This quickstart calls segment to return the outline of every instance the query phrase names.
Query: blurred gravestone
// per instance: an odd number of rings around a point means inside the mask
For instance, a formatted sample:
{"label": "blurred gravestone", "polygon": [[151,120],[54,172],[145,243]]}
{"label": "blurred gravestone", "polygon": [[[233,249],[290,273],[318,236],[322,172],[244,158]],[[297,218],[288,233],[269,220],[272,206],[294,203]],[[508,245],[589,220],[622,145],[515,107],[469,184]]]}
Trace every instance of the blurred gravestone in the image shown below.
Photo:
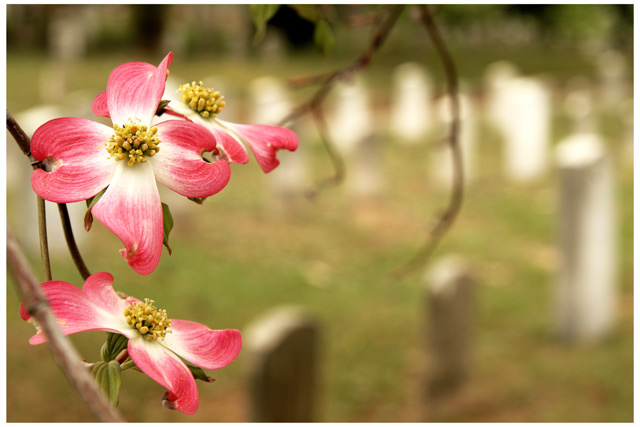
{"label": "blurred gravestone", "polygon": [[[452,155],[448,139],[450,135],[450,128],[452,120],[451,101],[448,96],[443,96],[437,102],[435,110],[438,118],[438,136],[437,140],[441,141],[433,152],[432,157],[432,168],[436,182],[442,187],[448,189],[453,182],[453,166]],[[476,121],[475,114],[471,99],[467,95],[459,94],[459,112],[460,124],[458,136],[458,143],[462,154],[464,183],[467,184],[473,180],[474,172],[473,166],[475,157],[475,138]]]}
{"label": "blurred gravestone", "polygon": [[[280,150],[277,154],[280,164],[266,176],[271,193],[270,202],[272,208],[279,212],[288,212],[296,208],[296,202],[300,199],[307,177],[306,145],[300,134],[302,126],[290,126],[292,130],[297,133],[300,140],[299,148],[294,153],[286,150]],[[261,77],[252,81],[250,85],[250,123],[273,125],[277,125],[291,113],[292,103],[286,87],[282,81],[273,77]]]}
{"label": "blurred gravestone", "polygon": [[609,50],[598,55],[596,59],[596,71],[599,77],[600,89],[599,98],[601,106],[606,109],[613,109],[633,91],[627,81],[626,61],[624,57],[620,52]]}
{"label": "blurred gravestone", "polygon": [[507,61],[498,61],[489,65],[486,69],[483,76],[483,81],[485,96],[485,110],[486,118],[490,125],[499,133],[503,134],[503,127],[508,120],[509,116],[509,112],[503,99],[507,94],[508,83],[518,76],[518,70],[515,65]]}
{"label": "blurred gravestone", "polygon": [[426,315],[427,333],[428,371],[426,381],[426,391],[428,400],[436,399],[457,390],[466,380],[470,369],[472,328],[475,317],[475,282],[464,260],[456,256],[449,256],[437,261],[423,276],[426,294]]}
{"label": "blurred gravestone", "polygon": [[594,132],[596,128],[593,107],[593,93],[589,79],[582,76],[577,76],[570,79],[567,83],[567,93],[563,104],[563,108],[566,115],[570,120],[572,125],[572,129],[574,133],[581,133]]}
{"label": "blurred gravestone", "polygon": [[557,334],[567,340],[589,341],[599,339],[611,329],[614,317],[616,286],[616,220],[614,195],[615,191],[611,159],[599,137],[594,134],[577,134],[563,140],[556,149],[556,161],[559,177],[559,242],[561,257],[561,266],[555,293]]}
{"label": "blurred gravestone", "polygon": [[520,182],[530,182],[540,178],[547,171],[548,151],[550,143],[551,97],[546,87],[540,80],[532,78],[517,78],[509,81],[506,86],[502,99],[504,103],[502,112],[506,114],[502,127],[504,139],[504,168],[506,175],[510,180]]}
{"label": "blurred gravestone", "polygon": [[371,133],[370,135],[358,143],[355,150],[347,176],[346,189],[354,196],[358,198],[365,198],[374,197],[380,195],[384,189],[385,183],[383,172],[383,149],[382,142],[378,133]]}
{"label": "blurred gravestone", "polygon": [[318,376],[318,325],[297,307],[279,307],[269,312],[246,328],[244,335],[245,350],[249,365],[251,422],[314,422],[316,415],[316,384]]}
{"label": "blurred gravestone", "polygon": [[415,63],[405,63],[395,68],[393,75],[393,86],[391,120],[391,128],[392,134],[400,143],[415,144],[424,141],[431,124],[431,108],[432,86],[430,77],[424,67]]}
{"label": "blurred gravestone", "polygon": [[327,118],[329,129],[329,133],[337,148],[345,157],[349,158],[353,153],[359,143],[369,137],[372,131],[373,123],[369,96],[365,85],[360,77],[354,77],[351,82],[336,85],[335,91],[329,104],[334,107],[328,111]]}

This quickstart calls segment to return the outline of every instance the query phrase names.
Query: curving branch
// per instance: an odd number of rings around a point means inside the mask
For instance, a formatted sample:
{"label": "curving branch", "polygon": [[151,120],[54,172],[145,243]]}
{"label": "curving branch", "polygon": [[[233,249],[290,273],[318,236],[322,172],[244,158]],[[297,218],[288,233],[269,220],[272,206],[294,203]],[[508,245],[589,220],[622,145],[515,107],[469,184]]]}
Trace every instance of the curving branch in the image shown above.
{"label": "curving branch", "polygon": [[125,422],[122,416],[110,404],[91,376],[80,356],[67,338],[58,327],[57,321],[50,308],[49,303],[42,291],[11,229],[7,225],[7,265],[14,278],[18,292],[22,298],[28,312],[37,323],[47,338],[47,342],[56,361],[63,371],[80,398],[96,419],[105,422]]}
{"label": "curving branch", "polygon": [[283,119],[279,125],[283,126],[287,123],[296,120],[304,114],[311,113],[321,136],[322,141],[334,165],[335,175],[320,182],[315,189],[308,191],[307,195],[312,197],[316,195],[323,189],[329,186],[336,185],[343,181],[346,173],[343,160],[333,144],[326,134],[326,125],[321,111],[323,102],[335,84],[342,80],[349,80],[358,72],[369,65],[375,55],[387,39],[389,34],[396,23],[405,5],[386,5],[374,16],[368,16],[367,20],[378,25],[372,37],[370,44],[363,54],[350,64],[334,71],[311,76],[303,77],[290,81],[291,86],[299,87],[311,84],[320,84],[320,86],[308,101],[302,103],[295,107],[290,114]]}
{"label": "curving branch", "polygon": [[[74,238],[66,205],[58,203],[58,206],[65,237],[70,254],[81,276],[86,280],[90,273],[83,260]],[[30,139],[7,109],[7,128],[17,143],[22,152],[28,157],[34,170],[42,167],[41,163],[32,156],[30,146]],[[38,212],[41,254],[43,265],[44,273],[46,280],[51,280],[52,276],[51,274],[46,227],[45,201],[38,195]]]}
{"label": "curving branch", "polygon": [[418,5],[421,20],[433,43],[444,69],[446,78],[448,95],[450,99],[450,103],[452,118],[447,142],[451,152],[453,167],[453,182],[448,205],[429,232],[427,240],[408,263],[393,273],[397,277],[402,276],[414,270],[425,263],[436,248],[443,237],[453,224],[461,208],[463,200],[464,180],[462,154],[459,142],[460,120],[460,107],[459,103],[457,74],[455,65],[444,43],[428,6],[424,5]]}

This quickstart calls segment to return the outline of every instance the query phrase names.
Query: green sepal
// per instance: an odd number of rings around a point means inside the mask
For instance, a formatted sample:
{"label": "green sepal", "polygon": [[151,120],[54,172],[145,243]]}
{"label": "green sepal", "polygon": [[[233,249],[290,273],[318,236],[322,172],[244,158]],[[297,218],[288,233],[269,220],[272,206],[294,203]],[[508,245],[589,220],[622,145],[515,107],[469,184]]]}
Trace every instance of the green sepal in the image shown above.
{"label": "green sepal", "polygon": [[161,101],[158,106],[156,113],[157,116],[161,116],[165,111],[166,106],[170,103],[170,100],[161,100]]}
{"label": "green sepal", "polygon": [[87,211],[84,218],[84,227],[86,231],[90,231],[93,221],[93,217],[91,213],[92,208],[99,200],[107,189],[109,187],[105,187],[105,189],[101,190],[98,194],[86,200],[87,207]]}
{"label": "green sepal", "polygon": [[314,35],[314,39],[315,45],[319,48],[323,55],[326,55],[331,52],[335,44],[335,39],[331,27],[326,19],[319,19],[316,24]]}
{"label": "green sepal", "polygon": [[267,22],[273,17],[280,7],[280,5],[274,4],[250,4],[250,9],[253,21],[256,27],[256,32],[254,36],[253,43],[256,44],[260,42],[265,35],[266,31]]}
{"label": "green sepal", "polygon": [[189,369],[196,380],[201,380],[205,382],[211,383],[215,381],[215,379],[211,377],[207,376],[203,369],[189,364],[184,361],[184,359],[182,360]]}
{"label": "green sepal", "polygon": [[172,229],[174,224],[172,216],[168,205],[162,202],[163,220],[163,233],[164,231],[163,239],[163,243],[167,248],[171,256],[172,250],[169,245],[169,235]]}
{"label": "green sepal", "polygon": [[188,197],[188,199],[200,205],[204,204],[202,203],[208,198],[206,197],[198,198],[194,198]]}
{"label": "green sepal", "polygon": [[104,362],[109,362],[115,359],[123,350],[127,348],[128,343],[128,339],[123,335],[117,333],[107,332],[107,340],[103,345],[101,349],[101,357]]}
{"label": "green sepal", "polygon": [[119,392],[122,384],[120,364],[114,360],[107,362],[97,362],[92,369],[92,374],[100,388],[101,388],[107,397],[110,403],[113,407],[117,407],[119,400]]}

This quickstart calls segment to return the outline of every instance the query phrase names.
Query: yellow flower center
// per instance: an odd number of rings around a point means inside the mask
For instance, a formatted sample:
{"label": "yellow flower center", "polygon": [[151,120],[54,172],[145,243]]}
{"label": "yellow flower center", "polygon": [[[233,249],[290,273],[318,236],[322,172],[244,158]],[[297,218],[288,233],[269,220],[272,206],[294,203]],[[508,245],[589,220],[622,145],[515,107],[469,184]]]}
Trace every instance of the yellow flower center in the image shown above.
{"label": "yellow flower center", "polygon": [[160,140],[156,137],[157,129],[155,126],[148,130],[146,126],[134,123],[130,118],[131,123],[120,126],[115,123],[113,127],[115,134],[106,141],[105,145],[110,157],[118,161],[123,160],[128,160],[128,165],[132,166],[137,163],[141,163],[146,161],[148,157],[153,157],[159,150]]}
{"label": "yellow flower center", "polygon": [[155,340],[159,338],[164,340],[166,333],[172,333],[172,331],[167,329],[171,326],[171,320],[167,318],[166,310],[161,310],[153,305],[154,301],[146,298],[144,303],[138,302],[125,308],[124,315],[128,324],[138,330],[143,337],[149,340]]}
{"label": "yellow flower center", "polygon": [[221,112],[226,104],[226,102],[219,92],[214,90],[214,89],[202,87],[203,83],[201,80],[197,85],[194,80],[191,84],[187,83],[180,86],[177,92],[180,93],[182,101],[194,111],[198,113],[204,118],[214,117]]}

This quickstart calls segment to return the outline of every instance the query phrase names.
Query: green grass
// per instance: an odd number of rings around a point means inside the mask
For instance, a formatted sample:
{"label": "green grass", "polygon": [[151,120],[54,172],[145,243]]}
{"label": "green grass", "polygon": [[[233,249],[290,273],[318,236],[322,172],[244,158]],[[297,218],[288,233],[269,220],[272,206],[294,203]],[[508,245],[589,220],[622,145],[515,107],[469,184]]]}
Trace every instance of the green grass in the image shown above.
{"label": "green grass", "polygon": [[[115,288],[139,298],[151,297],[173,317],[203,322],[214,328],[244,328],[273,306],[295,304],[307,310],[321,324],[319,411],[321,421],[424,421],[421,405],[421,379],[425,364],[425,302],[419,273],[394,281],[389,273],[409,260],[424,239],[429,223],[446,202],[446,196],[428,180],[428,146],[404,147],[391,140],[383,147],[388,188],[382,197],[366,201],[350,200],[342,187],[329,189],[312,202],[301,197],[295,210],[285,215],[269,208],[268,180],[253,159],[249,165],[233,165],[230,186],[200,206],[193,204],[188,212],[175,215],[171,257],[165,252],[157,270],[149,276],[137,276],[119,256],[120,241],[97,222],[91,230],[88,243],[81,248],[91,271],[109,271],[116,277]],[[620,165],[617,172],[620,230],[620,293],[617,328],[608,339],[594,346],[573,346],[556,341],[552,334],[552,289],[557,269],[554,177],[551,172],[541,182],[523,187],[507,183],[500,173],[500,141],[483,127],[478,140],[478,175],[466,194],[462,213],[434,256],[457,253],[467,257],[479,282],[471,376],[463,391],[427,411],[429,421],[631,421],[633,417],[633,190],[632,165],[624,163],[619,127],[608,118],[603,127]],[[7,289],[7,421],[91,421],[90,415],[79,403],[44,345],[32,347],[27,342],[34,329],[18,317],[18,297],[9,278]],[[125,373],[120,408],[129,421],[248,421],[247,362],[242,353],[235,363],[211,374],[218,380],[213,384],[199,384],[201,408],[193,418],[160,408],[162,388],[141,374]],[[36,81],[44,58],[10,54],[7,63],[7,104],[12,113],[34,105],[38,89],[27,84]],[[287,76],[311,74],[332,65],[304,59],[275,64],[216,61],[216,71],[242,87],[258,75],[280,71]],[[72,68],[69,89],[103,90],[110,69],[131,57],[94,57]],[[590,72],[581,60],[568,60],[572,67],[563,68],[558,53],[514,57],[524,71],[538,72],[552,63],[562,79],[571,72]],[[308,145],[312,182],[330,175],[330,165],[315,137],[301,142]],[[97,360],[104,333],[89,333],[72,336],[84,358]],[[459,53],[461,74],[476,79],[494,54],[466,55]],[[179,76],[212,74],[210,61],[182,62],[176,59],[171,72]],[[383,85],[390,75],[391,63],[379,60],[380,66],[366,71],[376,85],[375,92],[388,95]],[[81,283],[70,261],[59,255],[54,262],[54,278]],[[554,122],[554,143],[565,135],[566,125],[559,115]],[[8,224],[16,218],[10,190]],[[159,58],[136,58],[156,62]],[[38,254],[32,264],[38,268]]]}

